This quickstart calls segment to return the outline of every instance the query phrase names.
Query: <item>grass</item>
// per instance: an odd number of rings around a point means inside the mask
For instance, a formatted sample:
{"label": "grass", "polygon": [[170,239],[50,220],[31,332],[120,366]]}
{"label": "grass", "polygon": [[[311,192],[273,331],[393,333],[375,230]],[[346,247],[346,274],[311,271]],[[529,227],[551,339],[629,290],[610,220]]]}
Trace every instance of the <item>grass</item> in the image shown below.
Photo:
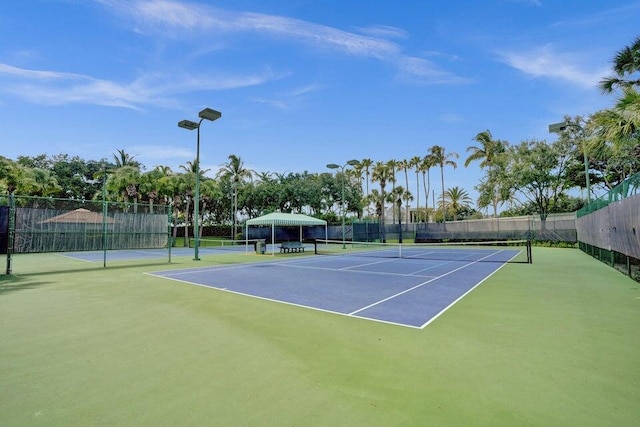
{"label": "grass", "polygon": [[186,257],[151,263],[110,263],[107,269],[51,254],[15,257],[13,277],[0,276],[0,423],[4,425],[346,425],[388,426],[425,425],[551,426],[634,425],[640,419],[638,345],[640,341],[640,284],[575,249],[534,248],[534,265],[507,265],[422,331],[304,309],[151,277],[144,272],[266,259],[255,255],[204,257],[199,263]]}

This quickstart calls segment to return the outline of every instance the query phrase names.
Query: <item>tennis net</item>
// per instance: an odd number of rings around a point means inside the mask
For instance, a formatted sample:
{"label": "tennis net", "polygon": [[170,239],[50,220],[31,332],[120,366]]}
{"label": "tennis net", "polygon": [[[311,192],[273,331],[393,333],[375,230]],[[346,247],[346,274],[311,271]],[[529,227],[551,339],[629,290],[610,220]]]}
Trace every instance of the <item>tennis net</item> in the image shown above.
{"label": "tennis net", "polygon": [[[225,251],[245,252],[256,251],[256,245],[258,240],[254,239],[244,240],[218,239],[213,239],[201,238],[199,241],[199,249],[207,249]],[[195,247],[195,238],[189,238],[189,247]]]}
{"label": "tennis net", "polygon": [[396,258],[434,260],[478,262],[521,263],[532,263],[531,244],[529,240],[491,241],[473,242],[416,243],[395,243],[361,242],[334,240],[325,240],[317,239],[315,243],[315,254],[322,255],[355,256],[382,258]]}

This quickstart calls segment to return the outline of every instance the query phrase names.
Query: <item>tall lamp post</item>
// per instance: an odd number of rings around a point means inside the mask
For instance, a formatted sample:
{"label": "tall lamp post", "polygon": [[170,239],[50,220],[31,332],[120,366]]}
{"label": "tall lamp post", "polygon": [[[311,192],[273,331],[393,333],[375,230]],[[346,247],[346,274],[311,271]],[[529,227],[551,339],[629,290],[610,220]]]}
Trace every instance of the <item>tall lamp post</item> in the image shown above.
{"label": "tall lamp post", "polygon": [[548,125],[549,133],[559,133],[565,130],[569,127],[573,127],[579,130],[582,144],[583,155],[583,159],[585,171],[586,188],[587,198],[587,204],[591,203],[590,202],[590,185],[589,168],[589,164],[586,147],[585,146],[585,134],[584,129],[578,122],[574,123],[567,121]]}
{"label": "tall lamp post", "polygon": [[204,108],[199,114],[200,119],[198,123],[188,120],[183,120],[178,123],[179,127],[189,130],[197,129],[197,142],[196,153],[195,176],[195,189],[194,212],[194,238],[195,242],[194,247],[194,260],[199,261],[199,212],[200,190],[200,167],[199,163],[200,143],[200,127],[203,120],[215,121],[221,117],[221,113],[215,110],[208,108]]}
{"label": "tall lamp post", "polygon": [[341,202],[342,210],[341,214],[342,218],[342,237],[343,249],[346,249],[345,224],[345,197],[344,193],[345,187],[344,183],[345,179],[344,174],[345,168],[348,166],[355,166],[359,164],[359,160],[348,160],[345,165],[331,164],[327,164],[326,167],[330,169],[341,169],[342,174],[341,197]]}

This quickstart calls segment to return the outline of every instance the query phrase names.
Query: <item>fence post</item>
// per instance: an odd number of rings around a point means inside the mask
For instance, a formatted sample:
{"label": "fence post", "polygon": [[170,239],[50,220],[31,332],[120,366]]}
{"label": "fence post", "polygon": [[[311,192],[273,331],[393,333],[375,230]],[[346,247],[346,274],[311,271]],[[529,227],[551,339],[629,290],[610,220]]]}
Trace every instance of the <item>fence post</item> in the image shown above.
{"label": "fence post", "polygon": [[12,262],[14,246],[15,230],[15,199],[13,193],[9,193],[9,207],[8,230],[7,255],[6,266],[6,274],[11,276],[12,272]]}

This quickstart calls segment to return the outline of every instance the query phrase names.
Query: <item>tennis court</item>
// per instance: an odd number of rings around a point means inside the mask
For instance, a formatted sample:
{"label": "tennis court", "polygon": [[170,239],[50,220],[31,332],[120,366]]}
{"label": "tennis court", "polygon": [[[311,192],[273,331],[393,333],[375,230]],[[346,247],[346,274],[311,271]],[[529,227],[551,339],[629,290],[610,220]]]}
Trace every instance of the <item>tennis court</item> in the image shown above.
{"label": "tennis court", "polygon": [[[155,272],[150,274],[186,283],[264,299],[348,316],[415,328],[423,328],[499,269],[506,262],[517,257],[521,250],[513,249],[483,249],[481,257],[476,250],[447,248],[447,253],[433,248],[404,248],[405,257],[396,256],[393,249],[386,247],[381,251],[349,251],[338,256],[320,256],[298,257],[293,260]],[[489,260],[496,262],[481,262]]]}

